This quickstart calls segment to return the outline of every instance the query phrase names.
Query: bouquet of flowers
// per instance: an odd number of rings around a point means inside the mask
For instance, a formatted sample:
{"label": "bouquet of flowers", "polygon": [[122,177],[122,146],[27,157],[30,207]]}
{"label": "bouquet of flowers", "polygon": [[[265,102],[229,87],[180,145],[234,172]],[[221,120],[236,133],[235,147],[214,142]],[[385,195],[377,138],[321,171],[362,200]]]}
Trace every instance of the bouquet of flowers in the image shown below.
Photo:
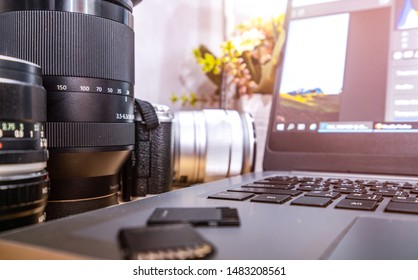
{"label": "bouquet of flowers", "polygon": [[181,101],[183,105],[188,104],[194,106],[197,102],[208,103],[219,102],[226,91],[232,92],[232,98],[238,98],[243,95],[250,95],[254,93],[272,94],[273,90],[277,60],[282,49],[285,39],[285,32],[283,28],[284,19],[284,15],[267,20],[260,18],[252,19],[237,26],[231,38],[221,44],[221,55],[215,56],[206,46],[201,45],[193,51],[197,62],[210,81],[216,85],[216,90],[212,93],[195,93],[185,94],[181,97],[174,95],[171,97],[173,102]]}

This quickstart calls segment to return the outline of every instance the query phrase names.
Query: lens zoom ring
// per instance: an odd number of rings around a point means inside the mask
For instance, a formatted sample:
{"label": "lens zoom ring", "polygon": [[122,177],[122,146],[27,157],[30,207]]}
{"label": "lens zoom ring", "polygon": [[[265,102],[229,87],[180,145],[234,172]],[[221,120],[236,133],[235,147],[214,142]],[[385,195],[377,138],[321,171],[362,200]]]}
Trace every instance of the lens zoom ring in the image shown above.
{"label": "lens zoom ring", "polygon": [[134,83],[134,31],[127,26],[108,19],[77,13],[50,11],[17,11],[0,14],[0,54],[12,56],[31,61],[42,66],[43,75],[62,76],[93,77],[98,78],[118,80]]}
{"label": "lens zoom ring", "polygon": [[52,148],[91,147],[123,146],[128,145],[134,145],[135,141],[134,131],[135,131],[134,123],[59,123],[47,122],[46,127],[48,146]]}

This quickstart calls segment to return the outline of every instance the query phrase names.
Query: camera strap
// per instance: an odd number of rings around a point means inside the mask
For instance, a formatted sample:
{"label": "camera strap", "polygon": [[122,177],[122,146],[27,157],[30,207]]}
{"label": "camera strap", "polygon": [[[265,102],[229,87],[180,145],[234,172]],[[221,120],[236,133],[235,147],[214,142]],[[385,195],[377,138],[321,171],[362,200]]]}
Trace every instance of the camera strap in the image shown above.
{"label": "camera strap", "polygon": [[135,149],[126,163],[125,173],[123,173],[125,185],[125,188],[122,194],[124,200],[129,201],[131,197],[146,196],[149,192],[148,187],[151,174],[151,156],[152,135],[154,135],[160,124],[155,108],[151,103],[139,99],[135,99],[135,112],[136,116],[135,125]]}
{"label": "camera strap", "polygon": [[146,101],[135,99],[135,107],[138,112],[141,116],[147,129],[154,129],[158,127],[159,125],[159,120],[155,110],[152,104]]}

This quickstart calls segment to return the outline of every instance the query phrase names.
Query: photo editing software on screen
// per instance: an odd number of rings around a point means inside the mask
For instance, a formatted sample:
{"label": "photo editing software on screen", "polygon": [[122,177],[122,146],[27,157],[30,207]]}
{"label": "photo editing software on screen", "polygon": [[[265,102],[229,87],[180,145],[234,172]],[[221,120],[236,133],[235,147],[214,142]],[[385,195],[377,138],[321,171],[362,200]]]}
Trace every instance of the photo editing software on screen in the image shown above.
{"label": "photo editing software on screen", "polygon": [[280,83],[278,87],[279,95],[274,125],[275,133],[379,133],[418,132],[418,0],[306,1],[295,0],[290,8],[290,17],[287,29],[287,38],[282,65]]}

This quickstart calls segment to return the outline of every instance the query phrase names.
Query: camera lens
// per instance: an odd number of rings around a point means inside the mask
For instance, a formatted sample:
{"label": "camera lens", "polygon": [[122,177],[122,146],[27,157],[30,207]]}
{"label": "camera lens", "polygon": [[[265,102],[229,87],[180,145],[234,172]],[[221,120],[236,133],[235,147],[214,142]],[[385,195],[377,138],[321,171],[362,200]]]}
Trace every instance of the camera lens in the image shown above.
{"label": "camera lens", "polygon": [[229,110],[208,109],[200,111],[181,111],[175,113],[174,122],[174,180],[176,184],[183,184],[187,185],[200,182],[206,182],[235,175],[242,174],[253,171],[255,160],[255,150],[256,140],[253,119],[248,113],[241,113],[237,111]]}
{"label": "camera lens", "polygon": [[41,70],[38,65],[10,57],[0,56],[0,230],[5,230],[21,226],[37,223],[44,219],[44,210],[47,203],[49,178],[45,168],[48,157],[44,135],[44,123],[46,119],[46,92],[42,85]]}
{"label": "camera lens", "polygon": [[51,181],[51,186],[47,212],[47,219],[57,218],[116,204],[119,185],[119,170],[134,147],[134,98],[133,94],[134,74],[134,42],[132,2],[128,0],[56,0],[36,1],[24,0],[18,1],[6,0],[0,2],[0,54],[12,56],[39,64],[42,69],[44,87],[47,91],[47,114],[46,133],[50,154],[47,168]]}

